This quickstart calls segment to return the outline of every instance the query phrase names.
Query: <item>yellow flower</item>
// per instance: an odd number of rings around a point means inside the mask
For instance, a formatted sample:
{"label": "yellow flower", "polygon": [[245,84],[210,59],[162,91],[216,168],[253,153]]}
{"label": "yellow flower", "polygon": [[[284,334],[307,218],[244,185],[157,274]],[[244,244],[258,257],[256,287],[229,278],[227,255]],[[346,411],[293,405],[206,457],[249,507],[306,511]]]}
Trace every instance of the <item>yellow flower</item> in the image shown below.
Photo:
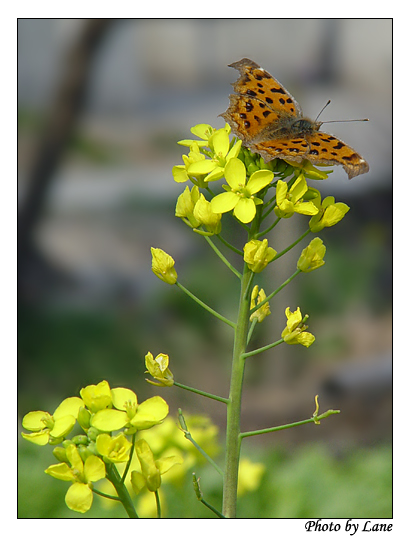
{"label": "yellow flower", "polygon": [[255,273],[260,273],[273,259],[277,253],[272,247],[268,247],[268,240],[264,239],[263,241],[253,239],[245,244],[244,249],[244,260],[247,264],[250,269]]}
{"label": "yellow flower", "polygon": [[145,485],[150,492],[157,491],[161,484],[161,474],[165,473],[176,464],[181,464],[184,460],[179,456],[171,456],[161,458],[155,461],[154,456],[148,444],[144,439],[139,439],[135,445],[135,451],[141,464],[141,472],[137,471],[132,471],[131,476],[131,483],[135,493],[139,493]]}
{"label": "yellow flower", "polygon": [[208,147],[208,141],[211,136],[215,131],[215,130],[211,125],[207,124],[198,124],[190,129],[192,133],[201,139],[201,141],[197,140],[190,140],[186,139],[178,142],[179,145],[190,147],[194,144],[198,144],[199,147]]}
{"label": "yellow flower", "polygon": [[[205,155],[200,152],[199,144],[202,142],[192,142],[188,156],[184,154],[182,157],[185,165],[179,165],[173,166],[172,171],[173,176],[175,181],[180,183],[185,182],[193,178],[188,175],[188,170],[191,165],[198,162],[205,161]],[[203,179],[204,173],[198,173],[196,178],[198,183],[201,187],[205,186]]]}
{"label": "yellow flower", "polygon": [[60,442],[67,436],[74,426],[80,408],[84,407],[84,403],[79,397],[71,397],[64,400],[58,407],[52,415],[44,411],[34,411],[30,412],[23,418],[22,425],[25,429],[31,432],[30,434],[22,433],[23,438],[33,443],[43,446],[48,443],[55,444]]}
{"label": "yellow flower", "polygon": [[308,326],[304,324],[304,320],[308,318],[307,314],[303,319],[299,306],[296,311],[292,313],[288,306],[285,312],[287,319],[287,324],[286,328],[282,332],[281,336],[287,344],[300,344],[306,347],[309,347],[315,341],[315,337],[310,333],[306,332]]}
{"label": "yellow flower", "polygon": [[159,383],[146,379],[147,382],[157,386],[171,386],[174,384],[173,375],[168,367],[169,361],[169,355],[161,353],[156,356],[155,360],[151,352],[148,352],[145,357],[145,363],[148,370],[145,372],[150,374],[154,379],[158,380]]}
{"label": "yellow flower", "polygon": [[210,202],[206,200],[203,194],[201,193],[198,200],[195,205],[193,212],[194,218],[198,221],[200,225],[204,225],[209,232],[205,234],[219,234],[221,230],[221,219],[222,215],[217,213],[213,212],[212,207]]}
{"label": "yellow flower", "polygon": [[104,433],[97,436],[96,445],[98,451],[104,458],[104,460],[113,463],[119,463],[128,461],[129,457],[129,452],[132,446],[132,444],[128,441],[123,433],[113,437]]}
{"label": "yellow flower", "polygon": [[91,417],[91,425],[95,428],[102,432],[111,432],[126,427],[131,433],[136,430],[144,430],[161,423],[168,414],[169,408],[166,402],[161,397],[157,396],[150,398],[139,404],[135,393],[129,389],[123,388],[115,388],[111,390],[114,409],[109,408],[99,411]]}
{"label": "yellow flower", "polygon": [[105,464],[98,456],[91,455],[83,462],[77,449],[74,444],[70,444],[66,449],[67,458],[70,464],[62,463],[49,466],[45,471],[45,473],[57,479],[67,481],[73,482],[67,492],[65,499],[67,506],[72,510],[82,513],[87,512],[91,507],[93,500],[93,494],[91,488],[91,482],[95,482],[101,479],[105,478]]}
{"label": "yellow flower", "polygon": [[254,172],[247,181],[246,176],[246,168],[242,161],[237,158],[233,158],[225,165],[225,177],[228,184],[226,188],[227,191],[214,197],[211,202],[212,210],[216,213],[224,213],[233,210],[234,216],[244,223],[248,223],[252,221],[256,214],[256,206],[264,202],[254,195],[262,190],[272,181],[273,173],[267,170],[259,170]]}
{"label": "yellow flower", "polygon": [[302,252],[299,259],[297,264],[297,268],[304,272],[309,272],[314,270],[324,265],[325,261],[323,259],[327,248],[323,245],[323,241],[319,238],[315,237],[310,243]]}
{"label": "yellow flower", "polygon": [[309,225],[311,232],[319,232],[325,227],[330,227],[336,224],[343,219],[346,213],[350,210],[349,206],[341,202],[336,203],[334,196],[328,196],[321,202],[320,192],[312,202],[317,206],[318,210],[317,214],[310,219]]}
{"label": "yellow flower", "polygon": [[282,180],[278,180],[276,190],[276,203],[277,205],[274,210],[276,215],[281,218],[289,218],[296,212],[298,213],[312,216],[318,213],[318,209],[312,201],[304,201],[303,197],[308,190],[308,187],[304,176],[300,175],[289,190],[288,184]]}
{"label": "yellow flower", "polygon": [[231,159],[237,158],[242,144],[241,140],[237,141],[230,149],[229,131],[224,127],[213,132],[208,139],[208,144],[212,158],[194,162],[188,166],[187,171],[188,175],[194,177],[199,175],[202,176],[207,175],[203,178],[205,183],[217,180],[224,175],[226,166]]}
{"label": "yellow flower", "polygon": [[176,271],[174,267],[175,262],[173,258],[161,249],[151,247],[152,261],[152,270],[155,275],[160,279],[165,282],[172,285],[176,283],[177,279],[177,275]]}
{"label": "yellow flower", "polygon": [[81,389],[80,394],[85,404],[89,410],[93,413],[111,406],[112,400],[110,387],[107,381],[103,379],[103,381],[96,385],[90,385],[86,387]]}
{"label": "yellow flower", "polygon": [[191,227],[195,228],[199,226],[200,222],[195,219],[194,214],[194,208],[198,200],[200,195],[199,191],[198,186],[195,185],[190,192],[188,185],[185,189],[182,194],[178,197],[175,212],[175,216],[183,219],[185,223]]}
{"label": "yellow flower", "polygon": [[[271,314],[269,303],[270,302],[266,302],[265,304],[258,308],[255,312],[251,314],[250,319],[251,322],[256,319],[259,323],[263,321],[265,317]],[[266,299],[266,294],[263,289],[259,289],[256,284],[252,291],[250,308],[252,309],[261,302]]]}

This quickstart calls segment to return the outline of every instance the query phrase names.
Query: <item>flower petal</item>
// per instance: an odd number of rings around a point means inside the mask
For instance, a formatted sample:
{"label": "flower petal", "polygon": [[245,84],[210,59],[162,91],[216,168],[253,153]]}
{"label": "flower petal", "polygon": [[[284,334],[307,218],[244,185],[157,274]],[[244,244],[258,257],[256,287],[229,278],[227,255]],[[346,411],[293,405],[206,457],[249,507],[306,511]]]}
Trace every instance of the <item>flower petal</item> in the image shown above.
{"label": "flower petal", "polygon": [[47,428],[47,430],[36,432],[30,434],[22,433],[22,437],[27,440],[33,443],[38,445],[43,446],[47,444],[49,440],[49,431]]}
{"label": "flower petal", "polygon": [[299,335],[297,339],[298,343],[308,348],[311,344],[312,345],[315,340],[315,336],[312,334],[308,332],[304,332],[300,334]]}
{"label": "flower petal", "polygon": [[131,484],[134,491],[137,494],[145,487],[146,483],[145,477],[140,472],[136,471],[132,471],[131,474]]}
{"label": "flower petal", "polygon": [[239,154],[242,144],[242,140],[238,140],[233,146],[228,153],[226,157],[226,160],[227,162],[233,158],[237,158]]}
{"label": "flower petal", "polygon": [[162,422],[168,414],[169,410],[168,404],[160,396],[155,396],[141,403],[138,407],[137,413],[131,421],[131,425],[140,430],[147,429]]}
{"label": "flower petal", "polygon": [[227,182],[232,189],[238,189],[244,187],[246,182],[246,170],[245,166],[242,161],[237,158],[231,158],[225,167],[225,177]]}
{"label": "flower petal", "polygon": [[22,426],[29,431],[38,432],[44,429],[46,425],[43,419],[51,419],[51,415],[47,412],[43,411],[32,411],[25,415],[22,422]]}
{"label": "flower petal", "polygon": [[273,172],[266,170],[258,170],[252,174],[247,184],[246,190],[252,195],[258,192],[268,185],[272,181],[273,177]]}
{"label": "flower petal", "polygon": [[294,211],[300,214],[308,215],[312,216],[318,213],[318,209],[314,203],[310,201],[306,202],[295,203],[294,207]]}
{"label": "flower petal", "polygon": [[224,157],[226,156],[229,150],[230,143],[229,136],[225,129],[218,129],[209,139],[209,147],[213,150],[215,154],[220,155]]}
{"label": "flower petal", "polygon": [[90,385],[80,390],[80,395],[88,409],[94,413],[109,406],[112,402],[111,397],[110,387],[107,381],[103,379],[99,384],[95,385]]}
{"label": "flower petal", "polygon": [[53,429],[49,431],[52,438],[60,438],[64,437],[69,434],[69,433],[73,428],[76,422],[76,418],[71,415],[65,415],[56,420]]}
{"label": "flower petal", "polygon": [[290,189],[289,192],[291,196],[291,198],[294,203],[303,197],[303,195],[307,192],[308,188],[306,180],[304,176],[302,175],[301,174]]}
{"label": "flower petal", "polygon": [[224,192],[214,197],[211,201],[211,208],[214,213],[224,213],[229,211],[233,209],[239,201],[239,197],[236,193],[232,192]]}
{"label": "flower petal", "polygon": [[214,170],[217,166],[216,162],[212,161],[213,160],[205,159],[207,160],[202,160],[197,162],[191,163],[187,170],[189,176],[190,175],[204,175],[209,173]]}
{"label": "flower petal", "polygon": [[196,125],[190,129],[191,133],[200,138],[203,140],[207,140],[210,136],[213,130],[212,126],[208,124],[199,124],[197,125]]}
{"label": "flower petal", "polygon": [[70,415],[77,419],[79,410],[80,408],[85,406],[85,405],[82,399],[78,397],[69,397],[61,402],[61,403],[54,412],[53,416],[55,420],[67,415]]}
{"label": "flower petal", "polygon": [[185,182],[189,180],[189,177],[187,173],[185,165],[177,165],[172,167],[172,174],[174,179],[176,183],[181,183]]}
{"label": "flower petal", "polygon": [[282,204],[285,200],[287,195],[288,190],[287,183],[281,180],[278,180],[276,188],[276,201],[278,206]]}
{"label": "flower petal", "polygon": [[156,465],[159,470],[161,475],[165,473],[171,469],[174,465],[181,464],[183,463],[183,458],[180,456],[176,455],[174,456],[164,457],[159,459],[156,461]]}
{"label": "flower petal", "polygon": [[90,455],[86,460],[84,464],[84,474],[87,482],[95,482],[101,479],[105,478],[106,471],[105,469],[105,465],[102,459],[94,455]]}
{"label": "flower petal", "polygon": [[255,204],[253,200],[248,198],[240,198],[234,210],[234,214],[238,219],[244,223],[248,223],[254,219],[256,213],[256,209]]}
{"label": "flower petal", "polygon": [[135,405],[137,404],[137,396],[132,390],[125,388],[112,388],[111,393],[113,402],[113,406],[117,409],[121,411],[125,411],[126,407],[130,404]]}
{"label": "flower petal", "polygon": [[118,430],[126,425],[128,421],[127,415],[124,411],[120,411],[112,409],[104,409],[95,414],[91,419],[91,425],[99,430],[104,432],[108,432]]}
{"label": "flower petal", "polygon": [[45,471],[45,473],[57,479],[65,481],[74,481],[75,479],[71,468],[65,463],[58,463],[60,464],[55,464],[48,467]]}
{"label": "flower petal", "polygon": [[71,510],[83,513],[87,512],[91,507],[93,500],[93,494],[91,490],[88,485],[82,483],[76,482],[71,485],[66,494],[65,499],[66,504]]}

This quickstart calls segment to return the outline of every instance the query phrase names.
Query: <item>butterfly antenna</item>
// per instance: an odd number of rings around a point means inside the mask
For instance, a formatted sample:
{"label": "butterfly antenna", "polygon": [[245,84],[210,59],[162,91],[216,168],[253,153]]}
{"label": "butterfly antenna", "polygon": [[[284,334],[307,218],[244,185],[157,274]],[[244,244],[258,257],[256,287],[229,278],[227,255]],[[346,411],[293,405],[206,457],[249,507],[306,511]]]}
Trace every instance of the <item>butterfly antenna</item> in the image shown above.
{"label": "butterfly antenna", "polygon": [[317,116],[315,120],[315,122],[317,121],[319,117],[327,106],[331,103],[331,100],[328,100],[328,101],[323,107]]}
{"label": "butterfly antenna", "polygon": [[363,119],[358,119],[340,120],[334,120],[322,122],[322,124],[326,123],[343,122],[347,122],[364,121],[369,121],[368,117]]}
{"label": "butterfly antenna", "polygon": [[[358,119],[340,120],[335,120],[325,121],[321,123],[321,124],[337,122],[343,122],[362,121],[369,121],[369,119],[365,118],[367,119]],[[319,117],[327,106],[329,105],[331,101],[329,100],[321,110],[316,118],[315,122],[317,122],[317,121]]]}

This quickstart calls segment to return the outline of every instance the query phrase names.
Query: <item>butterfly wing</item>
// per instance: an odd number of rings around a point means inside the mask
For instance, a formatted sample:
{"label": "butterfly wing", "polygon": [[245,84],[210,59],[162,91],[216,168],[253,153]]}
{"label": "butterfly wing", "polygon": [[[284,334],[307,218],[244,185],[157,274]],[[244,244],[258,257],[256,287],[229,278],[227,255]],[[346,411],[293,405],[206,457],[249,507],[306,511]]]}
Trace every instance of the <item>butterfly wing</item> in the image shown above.
{"label": "butterfly wing", "polygon": [[353,149],[340,140],[328,134],[318,131],[320,124],[304,118],[299,104],[276,79],[252,60],[245,58],[229,65],[240,72],[240,78],[232,85],[236,94],[230,95],[230,106],[222,116],[231,126],[234,133],[243,140],[243,144],[254,152],[258,153],[267,161],[277,158],[300,162],[306,159],[317,165],[342,165],[349,178],[367,172],[369,167],[366,161]]}
{"label": "butterfly wing", "polygon": [[288,139],[265,141],[255,144],[255,150],[267,161],[277,158],[285,159],[289,161],[302,162],[305,158],[315,165],[342,165],[347,174],[350,179],[358,175],[369,171],[368,163],[352,148],[339,139],[327,133],[315,131],[315,132],[303,135],[305,136]]}
{"label": "butterfly wing", "polygon": [[230,106],[222,116],[231,126],[235,134],[244,141],[244,145],[252,148],[255,142],[259,139],[266,137],[266,127],[274,138],[275,127],[279,128],[285,122],[302,116],[302,111],[298,103],[276,79],[252,60],[245,58],[230,65],[239,71],[241,76],[233,85],[235,94],[230,96]]}

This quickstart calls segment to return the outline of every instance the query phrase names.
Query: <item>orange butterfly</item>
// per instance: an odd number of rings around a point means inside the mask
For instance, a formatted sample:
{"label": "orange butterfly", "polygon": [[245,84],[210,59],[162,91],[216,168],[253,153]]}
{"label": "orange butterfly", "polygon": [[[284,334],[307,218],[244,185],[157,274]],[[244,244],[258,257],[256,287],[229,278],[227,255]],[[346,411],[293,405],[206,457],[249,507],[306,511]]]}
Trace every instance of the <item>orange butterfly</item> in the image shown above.
{"label": "orange butterfly", "polygon": [[349,178],[369,172],[368,163],[352,148],[336,137],[319,131],[323,123],[305,118],[298,103],[282,85],[265,70],[251,60],[245,58],[228,66],[239,70],[241,76],[233,85],[235,94],[230,95],[230,105],[226,112],[221,115],[230,125],[235,133],[251,151],[258,153],[267,161],[278,158],[301,163],[305,158],[315,165],[342,165]]}

